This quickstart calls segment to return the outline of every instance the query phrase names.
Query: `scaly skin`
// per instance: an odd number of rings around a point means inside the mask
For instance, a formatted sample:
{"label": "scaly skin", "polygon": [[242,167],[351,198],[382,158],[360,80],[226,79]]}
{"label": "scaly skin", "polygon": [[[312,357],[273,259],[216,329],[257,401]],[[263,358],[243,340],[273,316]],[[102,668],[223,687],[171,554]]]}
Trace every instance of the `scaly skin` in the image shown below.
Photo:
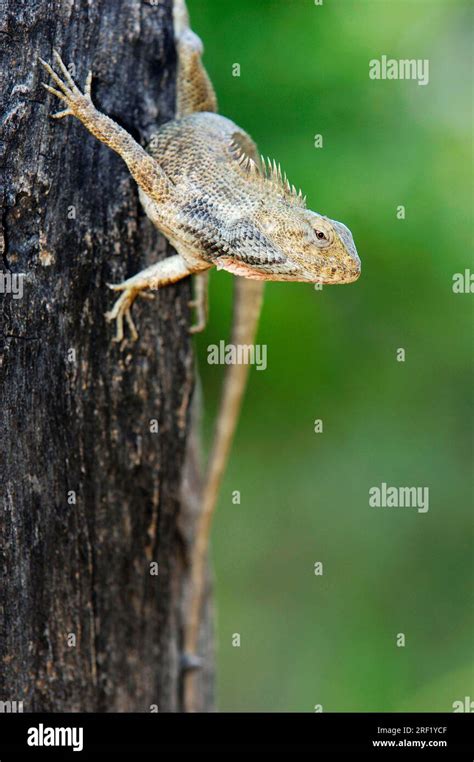
{"label": "scaly skin", "polygon": [[[202,42],[191,30],[184,0],[174,0],[174,29],[178,55],[177,118],[159,128],[145,150],[124,130],[94,107],[91,98],[91,73],[87,78],[84,94],[78,89],[57,52],[54,56],[62,77],[45,62],[41,61],[56,86],[43,86],[65,103],[67,108],[53,116],[59,119],[72,114],[96,137],[115,151],[123,158],[139,187],[140,198],[148,216],[176,249],[177,254],[155,264],[112,288],[122,293],[107,317],[117,323],[116,341],[124,339],[123,320],[127,322],[132,338],[138,337],[131,315],[131,308],[136,297],[193,274],[198,276],[196,293],[197,325],[189,330],[200,330],[205,326],[207,272],[214,266],[237,275],[232,338],[234,344],[253,344],[260,311],[264,281],[294,281],[329,284],[351,283],[360,276],[360,263],[350,231],[341,223],[307,209],[305,199],[288,182],[278,166],[259,157],[251,137],[230,120],[216,114],[217,102],[210,80],[201,62]],[[248,365],[233,365],[227,369],[191,559],[191,592],[185,634],[185,709],[194,711],[198,704],[194,666],[198,665],[199,622],[204,593],[205,572],[211,524],[220,484],[230,449],[248,373]]]}

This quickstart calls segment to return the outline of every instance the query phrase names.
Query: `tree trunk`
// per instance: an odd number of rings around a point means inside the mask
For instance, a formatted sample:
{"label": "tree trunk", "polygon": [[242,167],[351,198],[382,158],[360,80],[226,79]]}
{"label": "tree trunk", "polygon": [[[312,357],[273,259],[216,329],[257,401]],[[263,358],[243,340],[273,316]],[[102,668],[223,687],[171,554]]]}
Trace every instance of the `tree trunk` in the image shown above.
{"label": "tree trunk", "polygon": [[[2,555],[3,629],[0,665],[0,701],[23,701],[23,711],[179,711],[181,707],[180,655],[193,513],[198,509],[199,473],[195,433],[189,437],[194,375],[192,348],[188,334],[190,281],[165,288],[152,301],[134,305],[134,316],[141,335],[137,343],[112,344],[114,329],[103,317],[116,297],[105,285],[120,281],[172,252],[139,205],[136,187],[121,159],[97,141],[72,117],[56,122],[48,117],[63,106],[39,85],[47,78],[37,61],[38,55],[50,62],[55,47],[82,88],[89,68],[94,74],[92,94],[95,104],[145,144],[156,125],[173,117],[175,64],[171,0],[101,0],[35,1],[5,0],[0,18],[4,80],[2,164],[2,269],[0,287],[1,480],[4,503]],[[202,710],[212,708],[212,658],[209,604],[202,625],[202,639],[208,650],[201,679]]]}

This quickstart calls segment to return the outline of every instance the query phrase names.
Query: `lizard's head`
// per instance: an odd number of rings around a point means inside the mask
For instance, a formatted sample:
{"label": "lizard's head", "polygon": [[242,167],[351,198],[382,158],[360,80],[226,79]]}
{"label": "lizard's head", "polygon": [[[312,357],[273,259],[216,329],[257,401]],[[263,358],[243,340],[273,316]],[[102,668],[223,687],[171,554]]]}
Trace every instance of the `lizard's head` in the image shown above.
{"label": "lizard's head", "polygon": [[[234,140],[232,147],[236,159],[235,170],[239,176],[244,176],[247,181],[253,205],[251,213],[231,224],[227,231],[226,250],[217,265],[244,277],[269,280],[310,282],[328,284],[350,283],[358,279],[362,268],[351,233],[345,225],[306,208],[306,199],[289,182],[276,163],[262,157],[257,165]],[[240,195],[236,206],[241,203]]]}
{"label": "lizard's head", "polygon": [[361,263],[350,231],[344,224],[303,208],[290,207],[278,214],[268,218],[265,227],[273,241],[283,254],[290,269],[287,279],[332,284],[350,283],[358,279],[361,271]]}
{"label": "lizard's head", "polygon": [[343,224],[303,207],[282,203],[277,214],[264,213],[263,226],[266,234],[283,256],[282,280],[308,281],[312,283],[352,283],[360,276],[360,261],[350,230]]}
{"label": "lizard's head", "polygon": [[301,207],[296,208],[281,201],[277,204],[263,204],[258,211],[258,222],[252,219],[239,220],[229,227],[229,245],[224,253],[219,255],[216,265],[238,275],[253,279],[306,282],[328,284],[341,284],[350,283],[358,279],[362,268],[351,233],[345,225]]}
{"label": "lizard's head", "polygon": [[[242,187],[238,179],[244,176],[248,190],[248,203],[244,206],[245,215],[219,227],[224,229],[223,241],[215,240],[214,233],[207,248],[217,267],[248,278],[281,281],[296,281],[329,284],[351,283],[359,278],[361,265],[351,233],[345,225],[306,208],[306,199],[289,182],[277,164],[262,157],[258,165],[234,140],[231,146],[231,154],[236,161],[233,166],[236,176],[237,197],[235,203],[236,210],[242,207]],[[198,208],[201,230],[203,215],[203,202],[199,200]],[[214,221],[217,216],[214,211],[208,218]]]}

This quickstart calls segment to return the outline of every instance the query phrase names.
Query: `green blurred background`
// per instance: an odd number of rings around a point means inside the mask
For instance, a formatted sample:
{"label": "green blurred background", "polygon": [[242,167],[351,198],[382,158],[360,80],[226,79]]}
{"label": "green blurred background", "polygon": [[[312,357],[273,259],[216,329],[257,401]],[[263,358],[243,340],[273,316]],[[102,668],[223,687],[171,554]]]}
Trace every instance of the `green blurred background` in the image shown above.
{"label": "green blurred background", "polygon": [[[217,598],[218,708],[222,711],[312,711],[320,703],[325,711],[451,711],[453,702],[473,695],[472,538],[472,295],[452,293],[452,275],[472,266],[472,63],[469,3],[427,0],[340,0],[317,6],[310,0],[188,0],[193,27],[206,44],[205,63],[217,90],[220,111],[251,133],[263,153],[280,160],[291,181],[308,193],[308,207],[349,225],[362,261],[362,277],[356,284],[315,289],[309,284],[268,283],[258,342],[268,344],[268,370],[252,370],[243,413],[221,495],[212,543]],[[208,441],[222,379],[222,368],[206,365],[207,345],[227,338],[231,307],[232,276],[219,271],[211,280],[211,322],[197,344],[204,390]],[[430,82],[424,87],[413,81],[373,81],[368,77],[369,60],[382,56],[430,60]],[[411,508],[369,508],[368,490],[380,484],[430,487],[430,512],[422,514]],[[323,134],[324,148],[314,148],[314,134]],[[405,348],[406,362],[396,362],[396,348]],[[314,433],[314,419],[323,419],[324,433]],[[406,647],[396,647],[396,633],[405,633]],[[316,561],[324,562],[324,576],[313,574]],[[406,220],[396,219],[399,204],[406,206]],[[232,77],[232,64],[241,64],[241,78]],[[241,491],[241,505],[232,504],[232,491]],[[241,634],[241,648],[232,647],[232,634]]]}

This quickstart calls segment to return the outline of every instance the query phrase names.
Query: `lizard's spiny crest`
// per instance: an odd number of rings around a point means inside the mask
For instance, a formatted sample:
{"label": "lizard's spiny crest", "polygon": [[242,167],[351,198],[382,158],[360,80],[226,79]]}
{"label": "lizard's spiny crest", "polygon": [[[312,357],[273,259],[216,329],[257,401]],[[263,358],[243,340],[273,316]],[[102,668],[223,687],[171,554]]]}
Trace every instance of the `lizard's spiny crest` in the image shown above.
{"label": "lizard's spiny crest", "polygon": [[244,172],[260,180],[266,190],[270,189],[279,195],[284,197],[291,205],[306,209],[306,197],[289,182],[286,173],[282,172],[280,164],[277,165],[275,161],[261,155],[259,164],[256,163],[253,158],[247,155],[241,146],[233,139],[230,144],[230,150],[232,155]]}

